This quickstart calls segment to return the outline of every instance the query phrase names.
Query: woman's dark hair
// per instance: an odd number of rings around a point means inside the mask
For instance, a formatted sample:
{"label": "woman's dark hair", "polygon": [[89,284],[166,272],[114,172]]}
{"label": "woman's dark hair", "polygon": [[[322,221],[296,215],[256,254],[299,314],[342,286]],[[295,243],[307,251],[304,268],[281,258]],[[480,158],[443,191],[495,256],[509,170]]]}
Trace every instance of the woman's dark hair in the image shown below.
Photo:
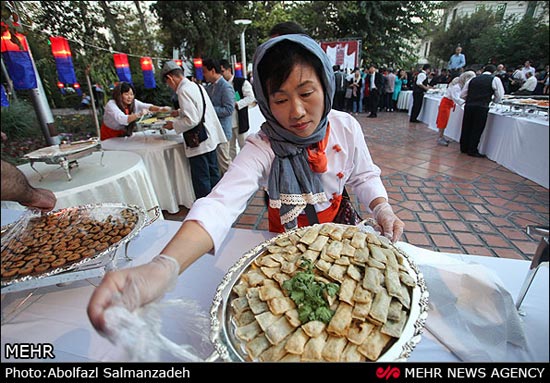
{"label": "woman's dark hair", "polygon": [[324,76],[324,67],[320,59],[313,53],[292,41],[284,40],[275,45],[266,52],[257,68],[265,98],[269,101],[269,94],[276,90],[280,89],[281,85],[286,81],[295,65],[300,64],[312,65],[323,87],[323,91],[326,93],[325,85],[323,80]]}
{"label": "woman's dark hair", "polygon": [[[115,87],[113,91],[112,98],[116,103],[120,110],[126,112],[126,109],[122,102],[122,93],[126,93],[130,90],[132,90],[135,96],[136,92],[134,87],[131,83],[125,82],[119,82]],[[135,109],[135,98],[129,106],[129,113],[133,113]]]}

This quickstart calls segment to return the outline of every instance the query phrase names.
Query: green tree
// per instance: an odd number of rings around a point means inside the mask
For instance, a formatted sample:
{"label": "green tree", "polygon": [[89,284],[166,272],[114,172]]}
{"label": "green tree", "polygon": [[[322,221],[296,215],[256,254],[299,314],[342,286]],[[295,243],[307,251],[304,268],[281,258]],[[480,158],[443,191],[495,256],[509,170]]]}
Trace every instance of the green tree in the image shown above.
{"label": "green tree", "polygon": [[528,59],[536,66],[540,67],[548,63],[549,51],[549,27],[540,17],[538,19],[528,14],[520,19],[511,17],[501,20],[499,15],[485,8],[481,9],[471,15],[454,20],[446,31],[441,24],[434,33],[431,52],[433,56],[432,60],[438,60],[446,65],[456,46],[460,44],[466,56],[467,66],[476,64],[480,66],[491,62],[497,64],[502,63],[509,67],[514,67],[522,64]]}
{"label": "green tree", "polygon": [[234,24],[233,20],[245,18],[249,18],[249,2],[243,1],[181,2],[159,1],[152,5],[152,9],[157,13],[161,27],[161,42],[164,46],[164,54],[172,54],[172,48],[178,48],[186,58],[201,57],[212,57],[217,58],[226,57],[228,52],[228,45],[238,40],[241,28]]}
{"label": "green tree", "polygon": [[249,18],[253,22],[247,29],[247,52],[250,60],[256,47],[267,39],[269,30],[277,23],[292,20],[301,24],[312,37],[321,40],[333,40],[349,38],[357,38],[363,41],[363,57],[366,61],[384,65],[401,65],[406,62],[415,60],[415,48],[413,42],[422,35],[426,24],[432,21],[435,3],[429,2],[401,1],[343,1],[339,2],[325,1],[286,2],[279,1],[237,2],[218,1],[212,2],[177,2],[159,1],[152,6],[158,13],[166,48],[179,47],[189,56],[207,56],[222,57],[226,51],[225,47],[229,46],[232,52],[237,52],[240,30],[232,22],[238,18]]}
{"label": "green tree", "polygon": [[348,38],[357,38],[362,40],[362,57],[368,64],[373,63],[379,66],[403,66],[407,63],[416,61],[415,42],[424,35],[426,28],[434,21],[435,2],[397,1],[343,1],[339,2],[323,1],[302,2],[300,7],[295,10],[295,17],[311,34],[315,38],[321,40],[332,40]]}

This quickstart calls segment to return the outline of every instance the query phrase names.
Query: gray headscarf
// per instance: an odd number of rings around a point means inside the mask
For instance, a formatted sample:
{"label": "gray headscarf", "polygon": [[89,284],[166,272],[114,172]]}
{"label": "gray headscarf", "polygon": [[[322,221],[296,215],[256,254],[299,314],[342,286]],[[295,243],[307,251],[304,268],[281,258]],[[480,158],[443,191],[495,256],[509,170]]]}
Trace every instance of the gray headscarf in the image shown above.
{"label": "gray headscarf", "polygon": [[[321,182],[319,174],[312,171],[309,167],[307,149],[310,145],[320,142],[325,136],[328,123],[328,114],[331,110],[334,91],[334,75],[329,58],[315,40],[303,34],[290,34],[276,37],[269,40],[258,47],[254,55],[253,78],[253,89],[260,109],[267,121],[260,128],[269,138],[275,157],[272,164],[268,182],[268,191],[271,207],[280,209],[281,222],[287,230],[297,226],[297,217],[304,209],[308,203],[313,204],[327,201]],[[312,134],[308,137],[300,137],[295,135],[282,127],[270,111],[267,90],[262,89],[262,83],[258,69],[260,63],[268,50],[277,44],[286,40],[294,42],[312,53],[319,58],[324,70],[320,79],[324,87],[324,112],[319,124]]]}

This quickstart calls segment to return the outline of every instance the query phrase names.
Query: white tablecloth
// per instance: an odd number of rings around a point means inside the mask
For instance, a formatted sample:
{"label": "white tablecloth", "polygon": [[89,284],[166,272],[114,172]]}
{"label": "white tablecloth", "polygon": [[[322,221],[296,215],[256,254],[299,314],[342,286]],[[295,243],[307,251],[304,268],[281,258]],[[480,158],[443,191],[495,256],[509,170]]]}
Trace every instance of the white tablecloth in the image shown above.
{"label": "white tablecloth", "polygon": [[[45,287],[35,292],[15,317],[9,312],[27,295],[23,292],[8,294],[2,298],[2,315],[10,319],[2,324],[2,361],[6,360],[4,355],[5,343],[52,343],[57,361],[124,361],[125,357],[122,350],[116,348],[93,330],[87,318],[86,307],[94,288],[84,280],[65,287]],[[197,301],[204,312],[209,313],[216,288],[227,271],[244,252],[272,237],[272,233],[239,229],[232,229],[221,247],[217,256],[205,255],[187,269],[180,277],[174,291],[167,294],[167,298],[183,298]],[[549,362],[548,324],[549,320],[548,268],[541,268],[521,308],[528,314],[523,318],[531,361]],[[470,262],[477,262],[494,270],[515,298],[527,273],[530,262],[489,257],[436,253],[402,243],[402,248],[415,259],[421,259],[424,264],[433,260],[436,268],[438,256],[446,255]],[[159,253],[180,227],[180,223],[172,221],[157,221],[141,231],[138,237],[131,242],[129,255],[135,258],[133,265],[145,263]],[[421,341],[416,347],[409,360],[416,362],[457,361],[456,357],[425,330]],[[197,344],[197,339],[181,328],[181,321],[170,318],[163,323],[166,329],[162,333],[175,342]],[[201,350],[207,356],[214,350],[209,344]],[[4,220],[9,214],[2,214],[2,224],[6,224]]]}
{"label": "white tablecloth", "polygon": [[[549,179],[550,175],[549,158],[550,153],[548,120],[541,118],[530,118],[507,115],[501,111],[491,107],[487,120],[485,129],[480,140],[479,151],[490,159],[512,171],[548,189],[550,183]],[[421,112],[419,118],[422,122],[426,123],[430,129],[437,131],[436,120],[441,96],[425,95]],[[459,143],[461,133],[464,110],[458,106],[451,113],[444,135]]]}
{"label": "white tablecloth", "polygon": [[106,150],[127,151],[139,154],[142,158],[148,171],[161,208],[172,214],[179,212],[179,206],[190,208],[195,200],[195,195],[192,182],[189,162],[184,152],[182,135],[171,131],[166,131],[166,139],[162,138],[158,130],[149,130],[141,132],[136,132],[130,137],[119,137],[101,141],[102,148]]}
{"label": "white tablecloth", "polygon": [[412,95],[413,91],[411,90],[400,91],[397,103],[397,109],[400,110],[409,110],[412,105],[412,99],[413,101]]}
{"label": "white tablecloth", "polygon": [[[18,167],[25,175],[32,186],[48,189],[54,192],[57,198],[56,209],[88,204],[101,203],[120,203],[133,204],[148,210],[159,205],[149,174],[141,158],[137,154],[126,152],[110,152],[104,151],[102,165],[100,164],[101,152],[94,152],[89,156],[78,159],[78,166],[70,170],[72,180],[68,181],[65,170],[59,166],[37,162],[33,165],[44,177],[41,182],[39,175],[27,163]],[[27,208],[14,202],[2,201],[2,208],[25,209]]]}

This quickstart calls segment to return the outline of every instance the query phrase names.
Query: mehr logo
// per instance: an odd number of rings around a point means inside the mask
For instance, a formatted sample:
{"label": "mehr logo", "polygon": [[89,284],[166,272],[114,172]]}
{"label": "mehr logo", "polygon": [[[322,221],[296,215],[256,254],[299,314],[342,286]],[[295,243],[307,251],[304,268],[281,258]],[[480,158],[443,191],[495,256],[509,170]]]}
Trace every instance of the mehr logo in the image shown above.
{"label": "mehr logo", "polygon": [[400,369],[397,367],[393,367],[389,364],[385,369],[382,367],[377,368],[376,373],[377,378],[389,380],[391,378],[399,378],[400,376]]}

